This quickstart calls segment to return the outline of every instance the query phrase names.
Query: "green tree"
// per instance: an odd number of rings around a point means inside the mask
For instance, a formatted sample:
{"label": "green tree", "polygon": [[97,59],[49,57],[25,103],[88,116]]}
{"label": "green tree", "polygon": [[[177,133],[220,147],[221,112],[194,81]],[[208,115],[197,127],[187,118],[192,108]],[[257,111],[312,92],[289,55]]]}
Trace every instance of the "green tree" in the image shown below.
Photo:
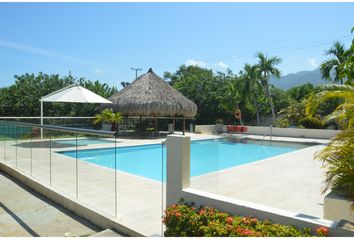
{"label": "green tree", "polygon": [[275,56],[271,57],[269,57],[260,52],[261,53],[257,53],[258,60],[258,64],[257,65],[260,76],[261,83],[264,89],[266,97],[269,102],[272,114],[272,120],[274,123],[276,117],[272,97],[270,93],[269,84],[269,79],[272,74],[275,78],[280,78],[281,74],[280,70],[275,66],[281,63],[281,59]]}
{"label": "green tree", "polygon": [[[329,50],[325,51],[325,54],[332,57],[328,59],[321,63],[320,69],[322,74],[322,77],[326,79],[335,83],[338,83],[343,84],[343,77],[340,76],[341,68],[342,70],[342,65],[345,61],[347,57],[346,55],[346,51],[343,44],[338,41],[337,40]],[[334,69],[334,79],[332,79],[331,74]]]}
{"label": "green tree", "polygon": [[298,86],[293,87],[287,90],[287,94],[292,98],[299,102],[308,97],[315,89],[314,85],[310,83],[306,83]]}
{"label": "green tree", "polygon": [[[38,75],[32,74],[15,75],[15,83],[7,88],[2,88],[0,91],[0,116],[40,116],[40,100],[43,96],[75,83],[77,83],[98,94],[106,98],[112,95],[116,90],[115,88],[111,88],[106,84],[102,84],[98,81],[93,82],[82,78],[77,79],[70,75],[61,77],[57,74],[49,75],[40,72]],[[49,116],[93,116],[98,110],[100,104],[52,103],[45,103],[44,115]]]}
{"label": "green tree", "polygon": [[164,72],[164,78],[169,81],[170,85],[179,91],[185,96],[194,102],[195,102],[198,107],[198,111],[196,117],[196,123],[201,124],[214,123],[216,119],[223,118],[225,117],[225,111],[220,106],[220,100],[219,96],[221,96],[226,79],[229,78],[221,74],[217,78],[212,70],[207,69],[196,66],[189,66],[181,65],[175,73]]}
{"label": "green tree", "polygon": [[[340,76],[341,79],[347,79],[347,83],[349,83],[353,84],[354,82],[354,38],[352,41],[351,47],[346,51],[345,56],[345,60],[342,64],[341,62],[340,69],[341,69]],[[353,34],[354,32],[354,26],[351,31]]]}
{"label": "green tree", "polygon": [[231,116],[235,110],[240,109],[239,105],[242,99],[242,96],[240,91],[241,83],[239,79],[235,77],[236,78],[228,79],[225,83],[223,88],[224,90],[224,94],[218,96],[220,100],[220,105],[227,111],[231,113]]}
{"label": "green tree", "polygon": [[326,178],[327,188],[323,191],[325,191],[331,188],[335,191],[345,195],[353,202],[353,208],[354,206],[354,157],[354,133],[353,129],[354,119],[354,85],[352,82],[354,76],[353,69],[348,69],[349,66],[353,67],[354,39],[353,39],[351,48],[345,53],[346,58],[337,70],[341,80],[346,78],[347,80],[345,85],[339,85],[333,84],[325,87],[319,92],[315,92],[311,94],[307,101],[306,107],[306,111],[309,115],[313,115],[321,104],[332,99],[340,99],[341,101],[335,110],[325,118],[325,122],[335,118],[344,129],[341,133],[337,134],[323,150],[316,155],[316,159],[323,161],[323,165],[326,170]]}
{"label": "green tree", "polygon": [[261,86],[259,79],[260,81],[260,76],[256,65],[245,64],[243,71],[240,73],[241,77],[242,85],[242,93],[243,97],[247,97],[250,101],[254,107],[256,112],[257,125],[259,126],[260,124],[260,111],[257,96],[260,92]]}
{"label": "green tree", "polygon": [[322,91],[312,93],[309,97],[307,101],[306,108],[306,112],[311,118],[315,114],[317,109],[319,108],[321,104],[328,101],[332,99],[338,99],[338,98],[342,100],[335,110],[327,116],[325,117],[324,121],[327,122],[334,119],[338,121],[341,126],[346,129],[352,127],[354,123],[354,87],[350,85],[339,85],[333,84],[322,87]]}

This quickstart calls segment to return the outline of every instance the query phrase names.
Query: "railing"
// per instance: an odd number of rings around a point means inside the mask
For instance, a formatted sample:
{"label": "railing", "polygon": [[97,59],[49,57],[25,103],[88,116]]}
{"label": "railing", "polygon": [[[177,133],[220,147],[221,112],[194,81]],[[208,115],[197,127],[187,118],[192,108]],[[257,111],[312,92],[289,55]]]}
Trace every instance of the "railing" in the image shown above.
{"label": "railing", "polygon": [[[155,129],[155,117],[135,117],[123,117],[122,118],[119,124],[119,128],[123,135],[131,135],[146,134],[153,133]],[[93,121],[94,117],[43,117],[43,125],[49,125],[62,126],[74,128],[95,129],[101,129],[101,124],[95,125],[94,126]],[[157,131],[166,134],[170,132],[169,125],[173,124],[173,130],[183,132],[183,128],[188,132],[190,128],[190,124],[194,124],[194,118],[189,118],[177,117],[173,118],[169,117],[157,117],[158,122]],[[42,119],[39,117],[0,117],[0,121],[2,120],[18,122],[40,124]]]}
{"label": "railing", "polygon": [[[164,205],[163,199],[164,151],[160,140],[155,140],[154,155],[145,154],[146,156],[134,153],[134,149],[124,148],[130,144],[119,138],[115,132],[87,129],[19,122],[0,121],[0,162],[15,169],[22,174],[34,179],[41,184],[64,194],[74,199],[79,203],[87,204],[100,212],[110,215],[119,223],[145,235],[162,235],[162,223],[161,218]],[[139,175],[143,167],[138,164],[150,155],[152,168],[162,175],[154,180]],[[142,144],[138,140],[134,140],[135,144]],[[43,129],[43,139],[39,136]]]}
{"label": "railing", "polygon": [[264,143],[265,137],[269,134],[270,137],[269,142],[270,146],[272,142],[272,134],[273,124],[271,124],[265,133],[262,139],[262,146]]}

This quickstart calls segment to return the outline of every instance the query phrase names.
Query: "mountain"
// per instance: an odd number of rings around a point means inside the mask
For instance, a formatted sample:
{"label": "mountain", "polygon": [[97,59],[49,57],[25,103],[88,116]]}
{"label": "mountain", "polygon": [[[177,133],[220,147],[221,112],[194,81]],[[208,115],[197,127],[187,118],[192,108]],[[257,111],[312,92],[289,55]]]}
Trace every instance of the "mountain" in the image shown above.
{"label": "mountain", "polygon": [[288,89],[295,86],[307,83],[310,83],[314,85],[325,84],[331,83],[323,78],[322,80],[322,76],[319,68],[316,69],[311,71],[302,71],[295,73],[288,74],[284,76],[279,79],[274,79],[276,78],[272,77],[271,76],[270,83],[277,87],[284,89]]}

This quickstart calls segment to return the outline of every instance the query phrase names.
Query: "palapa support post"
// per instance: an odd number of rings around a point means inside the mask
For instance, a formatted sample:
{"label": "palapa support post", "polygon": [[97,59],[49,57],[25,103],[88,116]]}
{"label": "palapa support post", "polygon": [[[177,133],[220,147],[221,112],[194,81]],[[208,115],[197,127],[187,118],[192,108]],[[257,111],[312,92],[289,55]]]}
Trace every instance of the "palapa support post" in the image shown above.
{"label": "palapa support post", "polygon": [[155,118],[155,137],[157,137],[157,117],[156,114],[154,120]]}
{"label": "palapa support post", "polygon": [[173,133],[175,130],[175,116],[173,116]]}

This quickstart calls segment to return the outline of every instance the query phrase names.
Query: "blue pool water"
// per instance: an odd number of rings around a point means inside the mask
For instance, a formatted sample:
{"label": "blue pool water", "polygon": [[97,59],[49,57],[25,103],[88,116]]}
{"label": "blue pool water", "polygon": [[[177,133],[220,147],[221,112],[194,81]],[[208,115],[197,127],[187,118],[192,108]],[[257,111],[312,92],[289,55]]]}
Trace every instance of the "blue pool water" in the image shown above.
{"label": "blue pool water", "polygon": [[[191,142],[191,176],[196,176],[240,165],[264,159],[270,157],[290,152],[309,146],[308,144],[287,143],[273,142],[272,146],[266,145],[262,145],[258,142],[253,140],[246,143],[236,143],[225,140],[204,140],[202,141],[195,141]],[[166,179],[165,173],[166,159],[166,150],[164,146],[163,153],[161,144],[155,144],[153,145],[127,147],[85,150],[78,150],[78,159],[106,167],[114,169],[115,159],[115,155],[117,158],[117,170],[124,171],[136,175],[160,181]],[[76,156],[76,151],[68,151],[60,153],[75,158]],[[162,174],[162,166],[164,166],[164,174]],[[163,155],[163,164],[162,161],[162,153]]]}
{"label": "blue pool water", "polygon": [[[77,141],[77,145],[79,146],[83,146],[93,144],[99,144],[108,143],[112,143],[112,141],[101,139],[92,138],[88,138],[86,139],[78,139]],[[54,141],[57,143],[64,144],[76,145],[76,141],[75,139],[73,140],[58,140]]]}

